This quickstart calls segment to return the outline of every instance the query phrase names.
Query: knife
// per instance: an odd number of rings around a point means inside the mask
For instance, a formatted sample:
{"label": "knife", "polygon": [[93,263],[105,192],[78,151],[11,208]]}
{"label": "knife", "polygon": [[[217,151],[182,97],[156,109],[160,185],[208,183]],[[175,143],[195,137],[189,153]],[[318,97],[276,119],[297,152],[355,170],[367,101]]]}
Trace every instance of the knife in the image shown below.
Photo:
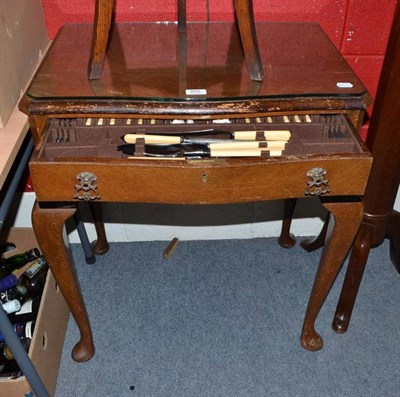
{"label": "knife", "polygon": [[247,140],[288,141],[291,135],[290,131],[286,130],[256,131],[236,131],[232,132],[210,129],[208,130],[187,131],[177,134],[173,133],[169,134],[160,134],[149,132],[144,134],[142,133],[136,133],[126,134],[122,137],[126,143],[135,143],[137,139],[141,138],[145,139],[145,142],[151,144],[168,144],[191,143],[201,143],[212,142],[222,140],[230,140],[234,141],[239,140]]}
{"label": "knife", "polygon": [[[280,156],[284,148],[278,147],[268,149],[268,147],[250,147],[246,148],[240,147],[220,147],[218,143],[212,144],[202,144],[185,143],[181,144],[162,145],[146,144],[145,143],[143,155],[146,157],[158,157],[175,158],[180,157],[193,159],[197,158],[218,157],[260,157],[264,151],[268,150],[271,156]],[[116,148],[126,154],[131,155],[135,154],[135,144],[122,144]]]}

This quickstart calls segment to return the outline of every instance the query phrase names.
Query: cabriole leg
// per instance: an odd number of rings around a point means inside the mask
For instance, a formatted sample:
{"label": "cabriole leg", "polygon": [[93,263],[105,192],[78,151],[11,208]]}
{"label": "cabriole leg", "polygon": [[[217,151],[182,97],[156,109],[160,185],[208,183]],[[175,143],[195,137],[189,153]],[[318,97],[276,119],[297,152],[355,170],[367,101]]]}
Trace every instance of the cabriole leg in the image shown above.
{"label": "cabriole leg", "polygon": [[109,248],[103,220],[101,204],[97,202],[90,202],[89,205],[90,211],[93,219],[97,237],[96,241],[93,242],[92,245],[93,252],[98,255],[102,255],[108,252]]}
{"label": "cabriole leg", "polygon": [[47,260],[50,268],[59,287],[79,328],[81,337],[78,343],[74,347],[72,351],[72,358],[76,361],[81,362],[89,360],[93,357],[95,350],[90,326],[85,306],[74,269],[72,265],[65,228],[65,221],[74,215],[76,208],[40,208],[37,202],[34,206],[32,214],[32,223],[35,234],[43,254]]}
{"label": "cabriole leg", "polygon": [[278,239],[279,245],[284,248],[290,248],[294,246],[296,242],[293,236],[290,232],[291,225],[296,204],[297,199],[284,199],[283,219],[282,224],[281,233]]}
{"label": "cabriole leg", "polygon": [[301,343],[304,348],[311,351],[315,351],[323,348],[323,341],[321,337],[315,330],[315,321],[344,261],[356,234],[362,219],[363,213],[363,207],[362,202],[358,201],[352,202],[333,202],[328,200],[324,200],[323,205],[331,214],[326,239],[322,253],[320,264],[315,279],[305,316],[301,338]]}
{"label": "cabriole leg", "polygon": [[303,240],[300,244],[302,248],[306,250],[308,252],[312,252],[316,250],[321,248],[324,244],[326,238],[329,221],[330,214],[328,213],[325,219],[324,224],[319,234],[319,235],[312,239],[307,239]]}

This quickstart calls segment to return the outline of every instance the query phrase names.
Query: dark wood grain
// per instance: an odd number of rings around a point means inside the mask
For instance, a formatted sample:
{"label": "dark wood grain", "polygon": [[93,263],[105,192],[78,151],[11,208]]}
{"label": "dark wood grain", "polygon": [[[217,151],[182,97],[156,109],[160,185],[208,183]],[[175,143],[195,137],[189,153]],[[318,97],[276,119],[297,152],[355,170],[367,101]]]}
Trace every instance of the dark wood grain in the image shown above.
{"label": "dark wood grain", "polygon": [[95,13],[91,51],[89,61],[88,73],[89,79],[96,79],[100,78],[103,69],[108,41],[109,34],[112,18],[113,0],[96,0]]}
{"label": "dark wood grain", "polygon": [[353,247],[344,283],[332,327],[338,332],[344,332],[348,329],[351,316],[369,253],[371,247],[378,245],[387,237],[391,240],[391,258],[396,268],[400,269],[399,259],[400,241],[399,214],[393,208],[397,193],[400,179],[400,131],[398,124],[400,116],[400,5],[398,2],[395,12],[375,102],[368,131],[367,144],[374,158],[373,164],[364,197],[365,211],[362,223],[357,238]]}
{"label": "dark wood grain", "polygon": [[235,0],[235,10],[239,28],[244,54],[246,61],[249,74],[251,80],[260,81],[264,80],[264,73],[259,50],[256,28],[254,18],[253,5],[252,0]]}

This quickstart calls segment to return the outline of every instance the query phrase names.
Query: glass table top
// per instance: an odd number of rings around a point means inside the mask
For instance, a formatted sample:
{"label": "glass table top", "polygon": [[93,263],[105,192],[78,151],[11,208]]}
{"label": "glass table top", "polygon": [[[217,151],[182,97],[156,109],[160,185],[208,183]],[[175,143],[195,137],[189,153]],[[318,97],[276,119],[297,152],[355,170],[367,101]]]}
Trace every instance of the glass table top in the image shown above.
{"label": "glass table top", "polygon": [[93,25],[89,24],[67,24],[60,31],[27,92],[27,96],[34,100],[57,99],[91,99],[167,101],[216,101],[230,99],[318,96],[352,97],[366,95],[366,89],[320,27],[314,23],[291,23],[261,22],[256,24],[259,45],[265,76],[262,82],[250,81],[236,24],[222,22],[188,22],[186,34],[178,33],[177,23],[158,23],[120,23],[114,24],[102,76],[97,80],[88,80],[87,73]]}

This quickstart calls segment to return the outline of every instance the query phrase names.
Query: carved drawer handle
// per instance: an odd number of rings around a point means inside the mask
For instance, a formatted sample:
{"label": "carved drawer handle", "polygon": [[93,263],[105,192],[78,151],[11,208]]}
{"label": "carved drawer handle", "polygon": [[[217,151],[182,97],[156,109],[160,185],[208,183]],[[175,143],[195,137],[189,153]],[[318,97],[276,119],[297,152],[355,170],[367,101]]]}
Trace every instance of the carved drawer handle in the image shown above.
{"label": "carved drawer handle", "polygon": [[305,195],[315,196],[319,196],[326,193],[330,192],[329,180],[326,177],[326,170],[320,167],[316,167],[309,170],[306,175],[307,177],[307,188],[305,192]]}
{"label": "carved drawer handle", "polygon": [[86,201],[90,201],[100,199],[100,194],[98,193],[98,189],[96,184],[97,180],[97,176],[93,173],[89,172],[82,172],[77,175],[76,180],[77,178],[78,182],[75,186],[75,192],[72,198]]}

